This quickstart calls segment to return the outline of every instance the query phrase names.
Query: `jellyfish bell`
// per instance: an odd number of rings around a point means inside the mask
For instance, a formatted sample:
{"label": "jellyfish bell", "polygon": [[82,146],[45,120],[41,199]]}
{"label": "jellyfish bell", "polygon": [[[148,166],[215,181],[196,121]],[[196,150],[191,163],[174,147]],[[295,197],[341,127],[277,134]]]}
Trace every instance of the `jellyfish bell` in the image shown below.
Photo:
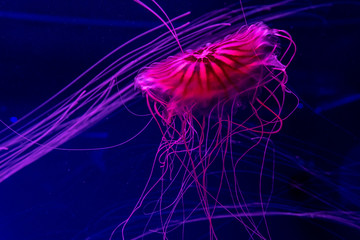
{"label": "jellyfish bell", "polygon": [[191,108],[199,109],[212,108],[216,102],[230,101],[236,98],[240,98],[250,92],[256,93],[256,89],[266,84],[267,82],[272,80],[272,69],[284,72],[286,67],[278,60],[275,54],[278,47],[276,41],[276,37],[280,35],[274,30],[270,29],[262,23],[257,23],[248,27],[244,26],[235,33],[213,44],[209,43],[197,50],[190,50],[185,53],[181,53],[160,62],[154,63],[150,66],[138,74],[135,80],[136,85],[149,97],[164,105],[169,119],[174,114],[180,114],[187,111]]}

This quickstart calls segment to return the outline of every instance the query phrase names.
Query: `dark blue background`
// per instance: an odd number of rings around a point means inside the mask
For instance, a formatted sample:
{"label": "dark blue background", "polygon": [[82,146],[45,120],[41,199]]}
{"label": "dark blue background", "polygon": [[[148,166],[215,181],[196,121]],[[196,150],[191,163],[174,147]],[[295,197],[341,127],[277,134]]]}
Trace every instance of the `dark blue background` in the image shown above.
{"label": "dark blue background", "polygon": [[[107,151],[83,152],[55,151],[0,184],[0,239],[12,240],[27,239],[106,239],[118,223],[128,215],[145,183],[160,137],[156,125],[151,125],[139,138],[124,146]],[[131,0],[113,1],[87,1],[13,0],[0,2],[0,119],[10,124],[13,117],[20,117],[50,97],[107,53],[125,41],[159,23],[157,19]],[[359,81],[360,31],[359,5],[354,2],[306,12],[272,22],[272,26],[289,31],[297,44],[298,50],[296,57],[289,68],[289,86],[301,98],[302,106],[285,124],[282,133],[275,137],[275,142],[286,147],[284,137],[291,136],[300,148],[299,152],[317,152],[336,165],[323,165],[323,170],[331,170],[341,165],[359,162],[360,146],[359,137],[360,85]],[[105,146],[118,143],[132,136],[145,125],[146,119],[135,118],[123,110],[119,110],[99,125],[66,144],[68,148]],[[360,233],[349,228],[324,222],[304,222],[274,218],[272,228],[273,239],[358,239]],[[215,9],[221,8],[237,1],[211,1],[207,0],[189,1],[158,1],[170,16],[175,16],[190,10],[193,18]],[[359,190],[355,189],[350,197],[346,191],[340,191],[340,199],[352,208],[359,210]],[[359,182],[359,176],[338,175],[337,183],[347,186],[348,182]],[[313,6],[324,1],[294,1],[301,6]],[[143,104],[135,104],[132,109],[139,112],[147,112]],[[308,175],[294,175],[294,180],[306,183]],[[267,1],[244,1],[244,6]],[[291,146],[286,150],[297,155]],[[311,162],[312,158],[303,160]]]}

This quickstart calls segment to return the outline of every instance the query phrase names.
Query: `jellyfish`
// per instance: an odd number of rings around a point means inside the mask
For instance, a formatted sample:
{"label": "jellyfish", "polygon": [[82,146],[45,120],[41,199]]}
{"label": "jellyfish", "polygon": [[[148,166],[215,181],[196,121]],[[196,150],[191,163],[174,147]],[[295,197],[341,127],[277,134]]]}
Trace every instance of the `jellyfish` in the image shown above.
{"label": "jellyfish", "polygon": [[[121,213],[112,223],[89,235],[85,230],[72,235],[73,239],[202,239],[232,239],[236,238],[265,239],[278,239],[278,233],[274,233],[272,224],[278,216],[284,219],[283,224],[292,219],[320,219],[345,225],[350,229],[359,229],[357,212],[337,204],[327,192],[316,192],[317,186],[306,185],[308,179],[301,181],[292,175],[300,169],[330,187],[337,185],[315,167],[303,162],[304,153],[294,156],[290,149],[301,143],[295,141],[293,146],[284,147],[285,141],[273,142],[299,107],[299,98],[288,86],[288,74],[286,70],[291,64],[296,50],[294,40],[287,31],[271,27],[272,22],[317,8],[326,8],[332,4],[315,5],[304,7],[292,6],[287,0],[268,5],[235,5],[208,13],[187,23],[189,11],[172,19],[156,1],[152,1],[152,7],[140,1],[134,1],[148,10],[163,23],[133,38],[111,52],[39,107],[12,125],[3,122],[0,156],[0,181],[4,184],[48,154],[67,152],[74,154],[114,152],[118,150],[119,165],[133,175],[130,180],[123,180],[120,186],[126,190],[112,189],[124,195],[118,206],[101,215],[92,225],[108,220]],[[144,119],[143,124],[122,141],[111,145],[96,144],[90,147],[67,147],[66,143],[80,134],[84,134],[117,112]],[[150,130],[154,131],[149,137],[153,144],[139,145],[135,142]],[[121,157],[121,150],[126,151],[136,144],[131,162]],[[123,130],[134,128],[128,121],[125,126],[118,126]],[[136,163],[143,166],[136,171],[130,170]],[[292,199],[292,192],[301,195],[297,201]],[[106,168],[103,164],[96,162],[98,170]],[[136,111],[137,106],[142,104],[141,113]],[[141,159],[141,151],[146,157],[146,162]],[[130,188],[136,188],[135,193],[130,192]]]}

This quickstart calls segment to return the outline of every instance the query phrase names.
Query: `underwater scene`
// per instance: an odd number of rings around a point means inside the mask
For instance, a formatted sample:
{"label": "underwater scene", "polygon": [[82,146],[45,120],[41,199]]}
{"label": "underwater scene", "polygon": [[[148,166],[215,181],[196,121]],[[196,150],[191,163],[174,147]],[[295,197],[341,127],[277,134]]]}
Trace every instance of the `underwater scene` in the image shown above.
{"label": "underwater scene", "polygon": [[186,240],[199,239],[305,240],[360,239],[360,77],[360,1],[302,0],[131,0],[105,1],[5,0],[0,3],[0,240],[56,240],[149,239]]}

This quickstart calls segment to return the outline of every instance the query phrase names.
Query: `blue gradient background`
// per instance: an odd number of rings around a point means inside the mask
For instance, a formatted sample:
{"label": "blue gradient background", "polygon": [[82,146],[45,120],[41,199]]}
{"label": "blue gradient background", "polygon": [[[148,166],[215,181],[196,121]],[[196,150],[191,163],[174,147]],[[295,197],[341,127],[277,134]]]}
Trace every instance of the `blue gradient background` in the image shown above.
{"label": "blue gradient background", "polygon": [[[54,151],[0,184],[0,239],[8,240],[77,239],[108,239],[110,233],[131,211],[145,183],[161,135],[154,123],[138,138],[124,146],[110,150],[86,152]],[[113,1],[84,1],[15,0],[0,2],[0,119],[9,124],[25,114],[53,95],[104,55],[122,43],[140,33],[160,23],[157,19],[137,4],[129,0]],[[344,5],[299,13],[295,16],[273,21],[270,26],[288,30],[298,46],[298,53],[289,68],[289,87],[301,98],[301,105],[292,117],[286,121],[282,132],[274,137],[274,141],[290,155],[298,156],[309,165],[320,165],[324,171],[330,171],[345,164],[354,164],[354,171],[360,168],[356,164],[360,159],[360,129],[359,125],[360,109],[359,57],[360,53],[360,5]],[[69,148],[106,146],[118,143],[132,136],[146,124],[147,119],[135,118],[122,109],[63,146]],[[360,233],[350,228],[324,221],[309,221],[277,217],[270,220],[270,226],[273,239],[360,239]],[[236,2],[232,0],[226,1],[205,0],[191,1],[158,1],[170,16],[176,16],[190,10],[193,18]],[[345,188],[330,196],[351,209],[360,210],[360,189],[346,189],[349,183],[360,185],[360,175],[350,175],[340,172],[334,181]],[[307,173],[299,171],[291,176],[296,182],[312,187]],[[330,1],[293,1],[300,6],[307,6]],[[289,191],[289,196],[300,201],[307,198],[303,193]],[[307,152],[323,155],[324,163],[314,162]],[[131,106],[134,111],[147,112],[142,103]],[[243,1],[245,6],[269,1]],[[221,239],[238,239],[229,233]],[[326,159],[337,164],[327,166]],[[298,150],[290,145],[297,144]]]}

